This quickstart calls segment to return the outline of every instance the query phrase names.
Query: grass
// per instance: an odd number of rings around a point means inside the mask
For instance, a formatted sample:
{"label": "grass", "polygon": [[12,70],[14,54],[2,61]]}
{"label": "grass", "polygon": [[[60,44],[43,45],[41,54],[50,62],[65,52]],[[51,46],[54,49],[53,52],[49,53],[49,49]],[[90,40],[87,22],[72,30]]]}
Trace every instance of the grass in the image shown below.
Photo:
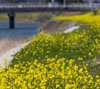
{"label": "grass", "polygon": [[[62,17],[56,17],[53,19],[64,20],[68,20],[81,21],[86,23],[86,22],[89,24],[82,24],[81,28],[71,33],[65,34],[59,34],[55,36],[51,36],[48,40],[48,38],[41,41],[39,38],[39,40],[34,42],[34,41],[27,46],[26,49],[21,50],[18,54],[18,58],[21,54],[22,55],[20,59],[18,59],[22,62],[28,61],[32,61],[36,59],[38,59],[40,63],[41,62],[47,57],[52,58],[56,56],[57,54],[58,58],[62,58],[63,57],[67,59],[78,59],[76,58],[80,57],[84,58],[85,62],[90,64],[88,68],[90,73],[93,75],[100,74],[99,69],[100,68],[99,61],[100,56],[99,55],[99,38],[100,40],[99,33],[99,28],[96,23],[94,28],[94,21],[99,22],[99,15],[95,16],[91,15],[93,14],[91,13],[87,14],[75,16],[67,17],[60,18]],[[17,53],[13,61],[12,62],[13,66],[19,62],[16,60],[17,56]],[[34,56],[31,52],[31,49],[33,49],[32,51],[36,50],[36,54]],[[96,63],[92,60],[95,58],[96,58],[97,63],[98,64],[94,65]],[[28,49],[27,56],[23,55]],[[88,17],[92,19],[89,20],[87,19]],[[40,52],[40,50],[43,50],[43,53]],[[53,38],[55,41],[55,43],[53,43]],[[30,44],[34,44],[34,48],[32,45]],[[47,47],[45,46],[46,44],[48,45]],[[47,39],[47,43],[45,42]],[[49,51],[49,53],[46,52]],[[91,55],[88,54],[91,53]],[[97,44],[96,42],[97,39]],[[62,40],[63,38],[63,42]],[[73,19],[74,18],[76,19]],[[83,19],[85,20],[82,20]],[[32,59],[33,58],[35,59]]]}
{"label": "grass", "polygon": [[[90,45],[96,43],[97,42],[98,45],[99,41],[100,38],[99,38],[98,34],[99,36],[100,23],[99,25],[100,21],[99,19],[100,17],[99,13],[98,11],[97,15],[93,15],[93,13],[89,13],[81,15],[71,16],[67,17],[65,16],[66,17],[61,16],[55,17],[53,18],[54,22],[55,20],[62,21],[74,21],[80,23],[82,23],[82,27],[84,24],[86,31],[87,34],[88,32],[90,33],[86,35],[91,38],[87,41],[89,41],[91,39],[90,43],[91,41]],[[97,54],[96,52],[93,56],[92,54],[92,58],[89,58],[90,60],[88,60],[88,63],[90,63],[90,65],[88,69],[91,74],[93,75],[100,74],[100,70],[99,72],[100,67],[99,62],[100,62],[99,58],[100,60],[99,52]],[[94,55],[95,60],[96,58],[95,62],[92,62],[91,59],[93,58]],[[99,47],[99,45],[97,50],[95,47],[95,51],[99,51]],[[96,35],[97,33],[98,35]],[[99,40],[97,41],[95,40]],[[97,47],[97,45],[95,46]],[[93,38],[94,37],[96,38]],[[94,50],[93,51],[94,53]]]}
{"label": "grass", "polygon": [[[26,18],[30,19],[39,18],[45,18],[43,19],[48,18],[50,19],[52,17],[52,13],[16,13],[15,15],[17,19]],[[56,16],[61,16],[65,15],[63,16],[69,15],[67,16],[71,15],[72,16],[73,15],[80,14],[80,12],[74,12],[76,13],[71,12],[67,13],[56,12],[55,15]],[[0,19],[8,19],[8,15],[4,13],[0,14]]]}
{"label": "grass", "polygon": [[[45,59],[48,58],[54,58],[57,54],[57,58],[58,58],[75,59],[76,61],[79,57],[83,58],[86,63],[88,62],[90,64],[89,66],[89,70],[91,74],[96,75],[95,70],[95,68],[93,69],[91,65],[91,63],[96,63],[93,60],[95,57],[96,56],[98,60],[100,57],[98,51],[95,47],[94,49],[94,45],[98,45],[95,43],[95,39],[99,39],[98,35],[97,37],[95,36],[99,34],[98,32],[94,32],[90,27],[83,26],[79,29],[74,31],[74,32],[66,34],[65,33],[56,35],[55,36],[45,37],[43,38],[42,36],[44,35],[41,36],[36,40],[31,43],[23,49],[17,54],[15,56],[12,62],[12,67],[17,64],[18,64],[19,61],[23,63],[23,62],[28,61],[30,62],[35,60],[36,58],[40,63],[44,63]],[[97,71],[98,71],[97,75],[98,74],[100,73],[99,70],[96,70]],[[89,53],[93,53],[91,54],[89,56]],[[79,64],[79,63],[80,62],[76,63]],[[42,38],[44,39],[41,39]],[[95,51],[92,51],[93,50]]]}
{"label": "grass", "polygon": [[[50,18],[51,16],[51,14],[49,13],[18,13],[14,15],[17,17],[15,18],[30,18],[28,19],[36,18],[39,17],[37,18],[41,17]],[[0,18],[3,19],[8,19],[8,15],[4,13],[2,14],[0,14]]]}
{"label": "grass", "polygon": [[[38,15],[39,14],[16,14],[16,18],[36,18]],[[8,15],[6,14],[2,14],[1,13],[0,18],[4,19],[8,19]]]}

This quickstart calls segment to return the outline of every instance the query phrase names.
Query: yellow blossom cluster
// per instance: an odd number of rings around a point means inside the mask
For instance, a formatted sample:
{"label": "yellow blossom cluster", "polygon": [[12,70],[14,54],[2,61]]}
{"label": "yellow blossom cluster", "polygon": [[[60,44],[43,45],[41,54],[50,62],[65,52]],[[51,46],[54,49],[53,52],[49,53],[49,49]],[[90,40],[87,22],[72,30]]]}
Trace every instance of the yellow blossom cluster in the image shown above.
{"label": "yellow blossom cluster", "polygon": [[91,13],[83,14],[72,16],[67,16],[69,17],[64,16],[66,17],[62,16],[54,17],[53,20],[65,20],[63,21],[69,20],[77,22],[91,23],[97,22],[99,25],[98,21],[99,23],[100,21],[99,17],[100,19],[100,15],[93,15],[92,11]]}
{"label": "yellow blossom cluster", "polygon": [[6,70],[2,68],[0,71],[0,89],[100,89],[100,77],[98,76],[96,76],[96,80],[94,80],[93,76],[89,74],[88,70],[87,72],[87,67],[84,63],[80,66],[79,66],[76,64],[74,59],[67,60],[64,58],[59,59],[51,58],[53,59],[47,58],[49,59],[45,59],[47,64],[44,65],[44,64],[38,62],[40,61],[36,60],[33,62],[25,62],[14,65],[14,67],[7,67]]}

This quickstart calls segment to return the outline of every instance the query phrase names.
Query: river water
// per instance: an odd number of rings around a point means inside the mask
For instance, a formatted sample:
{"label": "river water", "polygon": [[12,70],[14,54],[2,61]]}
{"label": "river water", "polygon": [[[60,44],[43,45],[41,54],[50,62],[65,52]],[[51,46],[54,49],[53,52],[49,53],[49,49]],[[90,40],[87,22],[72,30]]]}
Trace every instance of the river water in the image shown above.
{"label": "river water", "polygon": [[39,33],[40,32],[36,29],[40,26],[42,25],[40,24],[15,24],[15,29],[9,29],[9,23],[0,23],[0,57],[2,55],[9,50],[24,43],[24,41],[22,41],[28,38],[33,36],[34,35]]}
{"label": "river water", "polygon": [[15,24],[15,29],[9,29],[9,23],[0,23],[0,39],[4,38],[17,39],[15,40],[19,39],[17,40],[21,39],[22,40],[29,37],[34,36],[32,35],[37,34],[40,32],[36,29],[40,26],[42,25],[40,24]]}

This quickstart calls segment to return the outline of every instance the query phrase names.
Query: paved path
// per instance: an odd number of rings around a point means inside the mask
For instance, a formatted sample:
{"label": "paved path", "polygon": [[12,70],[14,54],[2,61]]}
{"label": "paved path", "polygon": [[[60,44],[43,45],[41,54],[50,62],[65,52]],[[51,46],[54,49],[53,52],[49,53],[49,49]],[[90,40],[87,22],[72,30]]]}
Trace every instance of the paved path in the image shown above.
{"label": "paved path", "polygon": [[70,28],[65,30],[64,33],[68,33],[73,31],[74,30],[79,28],[79,26],[74,26]]}
{"label": "paved path", "polygon": [[[23,47],[29,44],[29,42],[28,42],[26,43],[25,43],[17,47],[10,50],[0,57],[0,65],[1,65],[0,69],[3,68],[5,68],[5,65],[3,65],[4,61],[5,57],[7,62],[6,63],[8,66],[9,64],[12,60],[13,59],[13,55],[20,51]],[[64,33],[68,33],[73,31],[74,30],[79,28],[79,26],[74,26],[70,28],[65,30]]]}
{"label": "paved path", "polygon": [[25,46],[29,44],[29,42],[28,42],[26,43],[25,43],[21,45],[20,45],[17,47],[10,50],[0,57],[0,62],[1,68],[0,69],[3,68],[5,68],[5,65],[3,65],[5,57],[7,62],[6,63],[8,66],[9,64],[12,60],[13,59],[13,55],[14,55],[18,52]]}

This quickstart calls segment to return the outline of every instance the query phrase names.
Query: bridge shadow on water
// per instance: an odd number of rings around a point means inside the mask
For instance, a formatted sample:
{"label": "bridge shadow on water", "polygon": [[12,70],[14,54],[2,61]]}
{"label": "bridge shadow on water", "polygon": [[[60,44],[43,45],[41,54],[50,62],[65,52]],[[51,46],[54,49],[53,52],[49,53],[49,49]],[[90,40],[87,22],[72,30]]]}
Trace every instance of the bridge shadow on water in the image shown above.
{"label": "bridge shadow on water", "polygon": [[14,39],[19,40],[23,40],[34,35],[35,34],[39,34],[37,33],[41,32],[36,29],[42,25],[40,24],[15,24],[15,29],[9,29],[9,23],[0,23],[0,39],[5,38]]}

